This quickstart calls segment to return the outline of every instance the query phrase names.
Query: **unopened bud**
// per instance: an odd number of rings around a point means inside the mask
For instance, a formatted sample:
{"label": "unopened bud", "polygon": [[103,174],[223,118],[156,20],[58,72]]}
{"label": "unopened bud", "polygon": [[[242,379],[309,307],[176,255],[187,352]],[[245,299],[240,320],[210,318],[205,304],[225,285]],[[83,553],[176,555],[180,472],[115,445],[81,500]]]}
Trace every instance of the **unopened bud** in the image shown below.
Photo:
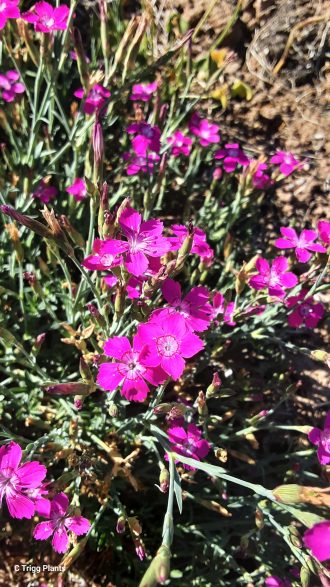
{"label": "unopened bud", "polygon": [[124,516],[120,516],[117,521],[116,528],[116,532],[119,534],[121,534],[125,532],[126,519]]}
{"label": "unopened bud", "polygon": [[127,520],[131,533],[135,536],[139,536],[142,532],[142,528],[137,518],[135,517],[128,517]]}
{"label": "unopened bud", "polygon": [[79,366],[79,370],[81,377],[84,381],[84,382],[88,382],[92,381],[92,374],[88,365],[83,357],[80,358]]}
{"label": "unopened bud", "polygon": [[310,570],[303,566],[301,569],[300,573],[301,587],[309,587],[310,583],[311,575]]}
{"label": "unopened bud", "polygon": [[96,118],[93,129],[92,136],[92,143],[94,155],[94,160],[93,181],[95,185],[99,184],[102,179],[103,172],[102,174],[104,151],[104,146],[103,133],[102,126],[98,118]]}
{"label": "unopened bud", "polygon": [[84,397],[78,395],[74,397],[74,405],[75,409],[79,411],[80,410],[83,408]]}
{"label": "unopened bud", "polygon": [[114,305],[115,313],[116,318],[119,318],[123,314],[125,307],[125,288],[119,286],[116,293]]}
{"label": "unopened bud", "polygon": [[115,418],[118,416],[119,412],[118,406],[117,405],[114,401],[110,401],[108,404],[108,412],[111,417]]}
{"label": "unopened bud", "polygon": [[206,397],[207,399],[211,397],[216,394],[222,384],[222,382],[217,372],[215,372],[213,376],[212,382],[208,387],[206,391]]}
{"label": "unopened bud", "polygon": [[70,382],[65,383],[61,383],[50,385],[45,385],[41,388],[48,393],[55,395],[77,395],[86,396],[90,394],[94,390],[92,385],[88,383]]}
{"label": "unopened bud", "polygon": [[163,544],[159,549],[156,556],[154,560],[155,570],[155,577],[158,583],[162,585],[166,582],[169,577],[170,569],[170,558],[171,554],[169,548]]}
{"label": "unopened bud", "polygon": [[159,479],[160,488],[163,493],[167,493],[169,486],[170,475],[168,470],[165,467],[161,470],[160,474]]}
{"label": "unopened bud", "polygon": [[199,415],[204,417],[208,415],[208,409],[206,401],[206,397],[203,391],[201,391],[198,393],[198,397],[196,403],[197,403],[197,407],[198,413]]}
{"label": "unopened bud", "polygon": [[257,508],[255,514],[255,523],[258,529],[262,529],[264,526],[264,517],[262,511]]}
{"label": "unopened bud", "polygon": [[89,77],[88,64],[84,50],[81,36],[80,32],[78,28],[74,27],[73,30],[73,37],[75,52],[77,59],[77,64],[78,70],[80,77],[81,82],[84,89],[87,92],[89,88]]}

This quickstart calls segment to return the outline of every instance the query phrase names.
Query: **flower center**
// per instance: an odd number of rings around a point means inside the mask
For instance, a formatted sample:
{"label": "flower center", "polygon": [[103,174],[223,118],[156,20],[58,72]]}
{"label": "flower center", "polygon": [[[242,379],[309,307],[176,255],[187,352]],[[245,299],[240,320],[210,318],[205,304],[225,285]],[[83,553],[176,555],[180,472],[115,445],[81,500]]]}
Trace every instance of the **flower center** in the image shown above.
{"label": "flower center", "polygon": [[158,338],[156,343],[157,349],[159,354],[166,357],[171,357],[176,354],[179,348],[179,346],[178,342],[174,336],[170,335],[165,335]]}
{"label": "flower center", "polygon": [[139,354],[133,351],[126,351],[122,356],[120,360],[121,361],[118,365],[118,371],[129,380],[135,380],[141,376],[146,370],[144,366],[139,363]]}
{"label": "flower center", "polygon": [[20,480],[12,468],[6,468],[1,470],[0,475],[0,488],[3,490],[10,492],[13,490],[15,491],[17,487],[20,483]]}
{"label": "flower center", "polygon": [[41,20],[44,25],[49,28],[53,26],[55,23],[55,22],[54,18],[49,18],[45,17],[41,19]]}
{"label": "flower center", "polygon": [[304,317],[308,316],[312,311],[312,308],[307,304],[302,304],[300,308],[300,314]]}

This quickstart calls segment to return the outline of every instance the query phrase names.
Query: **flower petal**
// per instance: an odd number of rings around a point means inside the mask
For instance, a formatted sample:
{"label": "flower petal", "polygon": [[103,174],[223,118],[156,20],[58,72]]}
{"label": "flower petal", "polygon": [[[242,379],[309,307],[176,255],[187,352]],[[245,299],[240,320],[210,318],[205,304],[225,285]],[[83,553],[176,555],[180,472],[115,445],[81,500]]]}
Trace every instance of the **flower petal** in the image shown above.
{"label": "flower petal", "polygon": [[123,375],[119,372],[117,363],[102,363],[99,367],[97,378],[97,384],[105,390],[109,391],[113,391],[119,386],[123,379]]}
{"label": "flower petal", "polygon": [[49,538],[53,533],[55,525],[56,524],[52,521],[47,521],[37,524],[37,525],[34,530],[33,535],[34,539],[39,540],[45,540]]}
{"label": "flower petal", "polygon": [[114,358],[119,359],[127,352],[131,352],[131,345],[127,337],[114,337],[107,340],[104,345],[103,349],[106,355]]}

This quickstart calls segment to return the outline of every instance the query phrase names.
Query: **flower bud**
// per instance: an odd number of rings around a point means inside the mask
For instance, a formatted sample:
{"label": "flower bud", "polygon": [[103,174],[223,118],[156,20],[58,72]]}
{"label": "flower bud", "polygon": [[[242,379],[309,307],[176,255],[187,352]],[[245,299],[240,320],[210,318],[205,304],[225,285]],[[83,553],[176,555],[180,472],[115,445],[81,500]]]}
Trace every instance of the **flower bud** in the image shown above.
{"label": "flower bud", "polygon": [[208,414],[208,409],[206,401],[206,397],[203,391],[201,391],[198,393],[198,397],[196,401],[197,405],[198,414],[201,416],[206,417]]}
{"label": "flower bud", "polygon": [[80,78],[83,87],[86,92],[88,92],[89,86],[89,76],[88,65],[86,57],[84,50],[81,36],[80,32],[78,28],[74,27],[73,30],[73,39],[75,52],[77,59],[77,65]]}
{"label": "flower bud", "polygon": [[119,535],[120,534],[124,533],[125,530],[126,520],[124,516],[120,516],[117,521],[116,527],[116,531]]}
{"label": "flower bud", "polygon": [[261,510],[257,508],[255,514],[255,523],[258,529],[262,529],[264,526],[264,518],[263,514]]}
{"label": "flower bud", "polygon": [[222,382],[217,372],[215,372],[213,376],[212,382],[208,387],[206,391],[206,397],[207,399],[211,397],[216,394],[222,384]]}
{"label": "flower bud", "polygon": [[159,549],[155,558],[154,561],[155,577],[158,583],[162,585],[166,582],[169,577],[170,571],[170,558],[171,554],[169,548],[163,544]]}
{"label": "flower bud", "polygon": [[311,575],[310,570],[303,566],[302,568],[301,566],[300,575],[301,587],[309,587],[310,583]]}
{"label": "flower bud", "polygon": [[79,395],[78,395],[74,397],[74,405],[75,409],[79,411],[80,410],[83,408],[84,397]]}
{"label": "flower bud", "polygon": [[117,404],[113,401],[110,401],[108,404],[108,412],[110,416],[114,418],[118,417],[119,411]]}
{"label": "flower bud", "polygon": [[97,117],[93,127],[92,138],[92,143],[94,155],[94,160],[93,181],[95,185],[96,185],[102,181],[102,173],[104,154],[104,145],[102,125]]}
{"label": "flower bud", "polygon": [[94,386],[88,383],[72,382],[68,382],[66,383],[62,383],[47,385],[42,386],[42,389],[48,393],[55,395],[77,395],[86,396],[90,394],[94,390]]}
{"label": "flower bud", "polygon": [[84,381],[85,382],[89,382],[93,380],[92,375],[92,374],[88,365],[83,357],[80,358],[79,366],[79,370],[81,377]]}
{"label": "flower bud", "polygon": [[167,493],[169,486],[170,475],[168,470],[164,467],[160,472],[159,481],[160,488],[163,493]]}
{"label": "flower bud", "polygon": [[110,54],[109,37],[108,23],[107,4],[106,0],[99,0],[100,22],[100,29],[101,43],[103,55],[105,60],[109,59]]}

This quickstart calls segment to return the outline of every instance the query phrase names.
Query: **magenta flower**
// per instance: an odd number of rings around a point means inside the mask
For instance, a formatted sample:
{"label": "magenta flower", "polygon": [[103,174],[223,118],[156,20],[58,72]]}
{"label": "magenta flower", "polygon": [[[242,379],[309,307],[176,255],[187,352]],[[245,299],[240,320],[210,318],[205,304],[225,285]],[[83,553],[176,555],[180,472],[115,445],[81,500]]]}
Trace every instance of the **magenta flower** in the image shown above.
{"label": "magenta flower", "polygon": [[152,96],[156,91],[158,86],[157,81],[152,82],[144,84],[137,84],[133,85],[132,92],[131,97],[130,95],[130,100],[137,101],[142,101],[146,102],[149,101]]}
{"label": "magenta flower", "polygon": [[181,315],[185,321],[186,326],[189,331],[205,331],[209,326],[211,319],[211,307],[209,303],[209,293],[207,288],[200,286],[192,288],[188,294],[182,299],[181,285],[173,280],[168,278],[163,283],[161,288],[163,296],[168,303],[168,307],[154,311],[152,317],[158,316],[158,318],[166,316],[172,316]]}
{"label": "magenta flower", "polygon": [[62,492],[54,497],[50,504],[48,515],[50,517],[49,521],[42,522],[37,525],[34,530],[33,537],[37,540],[46,540],[53,534],[52,545],[53,549],[58,553],[63,553],[67,551],[69,546],[69,537],[67,531],[70,531],[79,536],[87,533],[90,527],[90,521],[81,516],[72,516],[68,515],[69,500],[67,496]]}
{"label": "magenta flower", "polygon": [[195,334],[187,331],[184,318],[178,314],[158,317],[157,315],[147,323],[139,325],[137,335],[142,344],[146,345],[142,361],[145,366],[152,367],[156,367],[160,365],[165,372],[175,380],[179,379],[183,372],[185,365],[185,359],[193,356],[199,352],[204,346],[203,341]]}
{"label": "magenta flower", "polygon": [[163,224],[160,220],[155,220],[142,221],[142,215],[129,206],[120,214],[119,224],[123,234],[128,241],[121,241],[114,239],[109,239],[103,242],[99,253],[104,254],[117,255],[119,252],[123,254],[124,263],[128,272],[137,277],[142,276],[147,270],[149,266],[149,261],[148,257],[160,257],[169,251],[170,245],[168,239],[162,236]]}
{"label": "magenta flower", "polygon": [[289,580],[285,579],[284,580],[279,577],[274,575],[275,576],[270,576],[266,578],[265,582],[265,586],[268,587],[289,587],[291,586],[291,582]]}
{"label": "magenta flower", "polygon": [[147,152],[151,151],[155,153],[159,153],[161,145],[160,140],[161,133],[158,126],[153,126],[145,122],[138,122],[130,125],[126,130],[128,134],[133,134],[132,145],[134,151],[136,155],[141,156],[146,156]]}
{"label": "magenta flower", "polygon": [[46,180],[41,180],[35,192],[32,193],[32,197],[39,200],[44,203],[47,204],[53,199],[55,198],[58,193],[58,189],[54,186],[50,186],[44,181]]}
{"label": "magenta flower", "polygon": [[216,143],[220,142],[219,129],[218,125],[209,123],[208,119],[201,119],[198,113],[194,113],[191,118],[189,124],[189,128],[190,132],[199,138],[200,145],[204,147],[208,146],[209,144]]}
{"label": "magenta flower", "polygon": [[40,1],[35,4],[32,10],[22,14],[22,18],[28,22],[33,23],[36,31],[46,33],[57,30],[65,30],[67,27],[67,22],[70,10],[67,5],[61,5],[55,8],[49,3],[44,1]]}
{"label": "magenta flower", "polygon": [[144,352],[143,350],[145,345],[141,342],[140,338],[135,336],[132,347],[127,337],[115,337],[107,340],[104,346],[104,351],[106,355],[116,359],[115,362],[108,362],[100,364],[97,379],[97,383],[104,389],[108,391],[114,391],[117,387],[121,386],[120,394],[130,401],[136,401],[140,402],[144,401],[150,391],[146,381],[156,386],[164,382],[168,377],[160,367],[146,367],[141,361]]}
{"label": "magenta flower", "polygon": [[223,314],[223,322],[231,326],[235,326],[236,322],[232,319],[235,311],[235,302],[227,302],[224,297],[222,293],[218,292],[213,296],[213,300],[212,315],[211,313],[212,320],[215,320],[216,326],[218,323],[217,318],[219,314]]}
{"label": "magenta flower", "polygon": [[16,94],[20,94],[25,92],[25,86],[21,82],[17,82],[19,75],[17,71],[13,70],[10,70],[4,74],[0,74],[0,92],[2,97],[4,101],[9,102],[14,101]]}
{"label": "magenta flower", "polygon": [[[182,426],[174,426],[168,429],[168,437],[171,444],[171,450],[176,453],[183,456],[194,459],[198,461],[206,457],[210,449],[210,445],[207,440],[201,438],[201,431],[193,423],[188,424],[187,431]],[[194,467],[184,464],[183,463],[184,468],[190,470],[195,470]]]}
{"label": "magenta flower", "polygon": [[330,521],[323,521],[316,524],[311,528],[310,528],[304,533],[303,540],[306,548],[310,549],[314,557],[318,559],[320,562],[327,561],[330,557]]}
{"label": "magenta flower", "polygon": [[[191,249],[191,253],[199,255],[203,261],[206,260],[206,263],[209,259],[213,260],[214,253],[212,249],[208,244],[206,240],[206,233],[201,229],[197,227],[194,227],[193,232],[193,244]],[[175,235],[175,237],[169,237],[168,239],[171,244],[171,250],[175,251],[180,249],[185,239],[189,235],[189,231],[187,227],[183,225],[172,225],[171,228],[172,231]]]}
{"label": "magenta flower", "polygon": [[294,157],[292,153],[281,151],[277,151],[274,156],[271,157],[270,162],[279,166],[280,173],[285,176],[289,176],[298,167],[302,164]]}
{"label": "magenta flower", "polygon": [[[101,85],[95,83],[90,89],[88,93],[83,106],[83,110],[85,114],[92,114],[96,112],[101,110],[107,99],[111,96],[111,92]],[[83,87],[74,92],[74,96],[80,99],[85,98],[85,93]]]}
{"label": "magenta flower", "polygon": [[110,270],[111,268],[120,264],[122,260],[121,257],[115,257],[119,254],[126,248],[122,246],[122,241],[115,241],[112,246],[113,251],[111,254],[104,252],[103,247],[106,245],[107,241],[103,241],[99,239],[95,239],[93,245],[93,253],[85,258],[82,263],[83,266],[88,269],[93,271],[96,270]]}
{"label": "magenta flower", "polygon": [[0,4],[0,30],[4,28],[9,18],[19,18],[21,15],[18,6],[20,0],[2,0]]}
{"label": "magenta flower", "polygon": [[192,140],[191,138],[186,136],[179,131],[175,131],[167,140],[168,143],[171,147],[171,151],[172,155],[176,157],[182,154],[186,156],[189,156],[191,150]]}
{"label": "magenta flower", "polygon": [[308,435],[309,440],[315,445],[318,446],[317,456],[321,465],[326,465],[330,463],[330,412],[328,412],[325,421],[324,426],[324,430],[317,428],[313,428]]}
{"label": "magenta flower", "polygon": [[330,222],[323,220],[322,220],[318,222],[317,226],[319,234],[320,239],[328,246],[330,245]]}
{"label": "magenta flower", "polygon": [[245,167],[249,165],[250,161],[238,144],[226,144],[224,148],[219,150],[215,152],[215,159],[223,159],[223,167],[227,173],[235,171],[238,165]]}
{"label": "magenta flower", "polygon": [[81,178],[75,178],[74,183],[66,188],[66,191],[72,195],[73,195],[76,201],[81,201],[85,199],[87,194],[87,187],[85,181]]}
{"label": "magenta flower", "polygon": [[10,514],[14,518],[32,518],[35,512],[35,503],[33,498],[28,496],[28,491],[38,488],[45,477],[48,469],[36,461],[27,462],[21,465],[20,464],[22,457],[22,448],[16,443],[12,441],[10,443],[0,448],[0,507],[4,497]]}
{"label": "magenta flower", "polygon": [[[263,190],[271,185],[273,182],[269,176],[265,173],[264,173],[268,168],[267,164],[265,163],[258,163],[256,170],[253,174],[252,178],[252,182],[253,186],[257,189]],[[251,163],[255,163],[252,160]]]}
{"label": "magenta flower", "polygon": [[312,255],[309,251],[325,253],[326,249],[322,245],[314,243],[318,236],[316,231],[312,230],[303,230],[299,237],[295,229],[288,227],[281,227],[280,232],[284,238],[278,238],[275,242],[275,246],[280,249],[289,249],[294,248],[296,257],[298,261],[303,263],[308,262]]}
{"label": "magenta flower", "polygon": [[129,161],[126,169],[127,175],[136,175],[141,171],[145,173],[147,172],[151,174],[153,173],[155,165],[160,159],[160,156],[153,152],[149,152],[145,156],[132,154],[133,153],[124,153],[123,156],[124,160]]}
{"label": "magenta flower", "polygon": [[249,282],[250,286],[257,290],[268,289],[269,295],[281,298],[285,297],[285,289],[295,287],[298,282],[297,276],[291,272],[287,272],[288,266],[288,260],[284,257],[281,256],[274,259],[272,266],[270,266],[267,260],[263,258],[259,258],[256,262],[256,269],[260,272],[251,278]]}
{"label": "magenta flower", "polygon": [[313,296],[306,297],[309,291],[304,289],[296,296],[287,297],[286,304],[288,308],[293,308],[293,310],[288,316],[288,322],[290,326],[297,328],[304,324],[307,328],[313,328],[317,327],[318,323],[324,315],[325,311],[323,304],[315,302]]}

